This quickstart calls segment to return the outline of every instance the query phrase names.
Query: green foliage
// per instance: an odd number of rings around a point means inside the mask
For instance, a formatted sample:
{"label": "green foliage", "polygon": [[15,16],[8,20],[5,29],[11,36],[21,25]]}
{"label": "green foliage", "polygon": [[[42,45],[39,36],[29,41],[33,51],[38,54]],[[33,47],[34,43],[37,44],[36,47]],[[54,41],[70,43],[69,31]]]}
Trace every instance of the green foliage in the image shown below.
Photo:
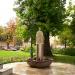
{"label": "green foliage", "polygon": [[73,35],[74,37],[71,39],[72,45],[73,48],[75,45],[75,36]]}
{"label": "green foliage", "polygon": [[57,48],[53,49],[52,48],[52,53],[55,54],[63,54],[63,50],[62,52],[63,49]]}
{"label": "green foliage", "polygon": [[75,56],[75,48],[64,48],[62,49],[55,49],[51,50],[53,51],[53,54],[60,54],[64,55]]}
{"label": "green foliage", "polygon": [[26,41],[28,38],[28,31],[26,26],[21,25],[17,25],[15,35],[16,33],[16,38],[19,39],[24,39]]}
{"label": "green foliage", "polygon": [[59,38],[62,45],[63,43],[66,49],[66,46],[69,46],[71,44],[72,46],[71,42],[73,42],[71,40],[73,36],[72,34],[72,30],[71,30],[68,25],[69,24],[65,25],[61,32],[59,34]]}
{"label": "green foliage", "polygon": [[70,3],[68,11],[69,9],[69,16],[71,21],[70,25],[71,31],[72,29],[72,33],[75,37],[75,5],[72,5],[71,1]]}
{"label": "green foliage", "polygon": [[[27,52],[31,52],[31,46],[29,45],[24,48],[20,50],[23,50],[21,51]],[[36,46],[34,45],[32,45],[32,49],[34,53],[36,50]]]}
{"label": "green foliage", "polygon": [[75,48],[67,48],[63,50],[65,55],[75,56]]}
{"label": "green foliage", "polygon": [[[22,24],[22,25],[26,25],[28,28],[29,32],[30,30],[31,35],[34,31],[35,29],[35,33],[38,29],[39,25],[42,25],[41,30],[43,26],[44,29],[42,30],[48,30],[49,33],[50,31],[52,35],[54,35],[60,30],[62,29],[60,28],[64,25],[62,24],[63,22],[64,17],[65,19],[65,15],[64,11],[65,13],[64,2],[66,0],[54,0],[56,1],[50,0],[17,0],[15,4],[19,6],[16,8],[15,9],[16,12],[18,17],[19,17]],[[32,31],[31,29],[32,27]],[[35,37],[35,34],[34,35]]]}
{"label": "green foliage", "polygon": [[74,40],[75,34],[75,27],[74,23],[75,17],[75,6],[72,5],[72,0],[69,0],[69,4],[67,8],[65,14],[66,12],[66,18],[64,20],[64,28],[60,35],[61,42],[66,46],[67,45],[73,46],[74,44],[74,42],[75,38]]}
{"label": "green foliage", "polygon": [[4,31],[3,27],[0,26],[0,35],[4,33]]}
{"label": "green foliage", "polygon": [[73,16],[73,21],[72,19],[71,26],[69,27],[71,27],[73,35],[75,35],[75,13]]}
{"label": "green foliage", "polygon": [[60,31],[60,38],[64,38],[62,39],[68,38],[66,39],[71,38],[72,35],[71,32],[70,28],[67,26],[66,28],[66,25],[61,33]]}
{"label": "green foliage", "polygon": [[6,41],[7,40],[7,36],[5,32],[5,28],[0,26],[0,41]]}
{"label": "green foliage", "polygon": [[52,55],[50,51],[49,39],[48,36],[49,38],[49,33],[53,35],[55,35],[61,30],[63,26],[63,22],[65,17],[65,10],[64,5],[65,3],[63,2],[67,0],[17,0],[16,3],[17,7],[15,9],[17,15],[20,19],[22,25],[26,25],[28,29],[29,34],[32,39],[32,44],[34,39],[35,40],[36,33],[39,28],[40,27],[44,33],[45,41],[44,40],[45,44],[44,49],[47,49],[43,52],[47,54],[43,54],[46,55],[47,55],[47,56],[51,54]]}

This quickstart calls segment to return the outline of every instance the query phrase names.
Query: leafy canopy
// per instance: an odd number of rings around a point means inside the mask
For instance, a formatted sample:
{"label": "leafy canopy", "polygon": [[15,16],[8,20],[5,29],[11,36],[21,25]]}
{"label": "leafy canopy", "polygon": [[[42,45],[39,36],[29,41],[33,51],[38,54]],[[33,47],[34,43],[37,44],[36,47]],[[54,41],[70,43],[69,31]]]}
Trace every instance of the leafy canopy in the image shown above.
{"label": "leafy canopy", "polygon": [[[64,10],[65,12],[64,6],[64,2],[67,0],[18,0],[14,3],[16,4],[16,8],[15,9],[18,17],[19,17],[22,24],[23,25],[27,25],[29,31],[30,30],[32,31],[30,31],[32,34],[35,29],[35,33],[38,29],[38,27],[42,27],[40,28],[44,31],[47,30],[49,32],[53,35],[55,35],[60,29],[61,31],[61,27],[63,26],[62,22],[63,23],[65,17]],[[30,29],[32,28],[33,30]]]}

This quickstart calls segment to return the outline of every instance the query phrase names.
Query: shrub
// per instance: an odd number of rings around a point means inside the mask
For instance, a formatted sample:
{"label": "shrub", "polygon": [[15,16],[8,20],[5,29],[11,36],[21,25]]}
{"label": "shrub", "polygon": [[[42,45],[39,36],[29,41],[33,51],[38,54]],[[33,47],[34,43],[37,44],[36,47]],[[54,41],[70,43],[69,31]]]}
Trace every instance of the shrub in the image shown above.
{"label": "shrub", "polygon": [[[31,48],[31,46],[29,45],[26,47],[21,49],[21,50],[26,52],[30,52]],[[36,46],[34,45],[32,45],[33,52],[35,52],[36,48]]]}
{"label": "shrub", "polygon": [[52,53],[55,54],[64,54],[63,49],[57,48],[53,49],[52,48]]}
{"label": "shrub", "polygon": [[62,54],[66,55],[75,56],[75,48],[65,48],[61,49],[57,48],[59,49],[54,49],[52,50],[53,54]]}
{"label": "shrub", "polygon": [[75,56],[75,48],[66,48],[63,50],[65,55]]}
{"label": "shrub", "polygon": [[59,54],[55,54],[53,58],[55,62],[60,62],[72,64],[75,64],[75,56],[63,55]]}

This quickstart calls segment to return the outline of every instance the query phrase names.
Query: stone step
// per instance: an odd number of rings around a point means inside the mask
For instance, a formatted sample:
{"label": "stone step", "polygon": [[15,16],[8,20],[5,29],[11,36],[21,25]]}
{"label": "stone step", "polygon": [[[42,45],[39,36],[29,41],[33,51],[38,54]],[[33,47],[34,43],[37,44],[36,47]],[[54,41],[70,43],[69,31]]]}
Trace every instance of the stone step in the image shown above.
{"label": "stone step", "polygon": [[2,68],[4,69],[0,69],[0,75],[11,75],[12,73],[12,68]]}

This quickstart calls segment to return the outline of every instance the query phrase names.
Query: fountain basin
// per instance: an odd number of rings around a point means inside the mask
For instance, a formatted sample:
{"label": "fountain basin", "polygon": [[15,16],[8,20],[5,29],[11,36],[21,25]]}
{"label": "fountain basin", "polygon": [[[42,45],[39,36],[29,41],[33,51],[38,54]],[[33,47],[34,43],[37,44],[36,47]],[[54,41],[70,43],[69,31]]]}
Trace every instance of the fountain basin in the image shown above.
{"label": "fountain basin", "polygon": [[28,63],[30,67],[39,68],[45,68],[50,67],[51,63],[52,63],[52,59],[41,59],[43,60],[38,59],[34,58],[36,59],[32,58],[30,58],[27,60],[27,64]]}

